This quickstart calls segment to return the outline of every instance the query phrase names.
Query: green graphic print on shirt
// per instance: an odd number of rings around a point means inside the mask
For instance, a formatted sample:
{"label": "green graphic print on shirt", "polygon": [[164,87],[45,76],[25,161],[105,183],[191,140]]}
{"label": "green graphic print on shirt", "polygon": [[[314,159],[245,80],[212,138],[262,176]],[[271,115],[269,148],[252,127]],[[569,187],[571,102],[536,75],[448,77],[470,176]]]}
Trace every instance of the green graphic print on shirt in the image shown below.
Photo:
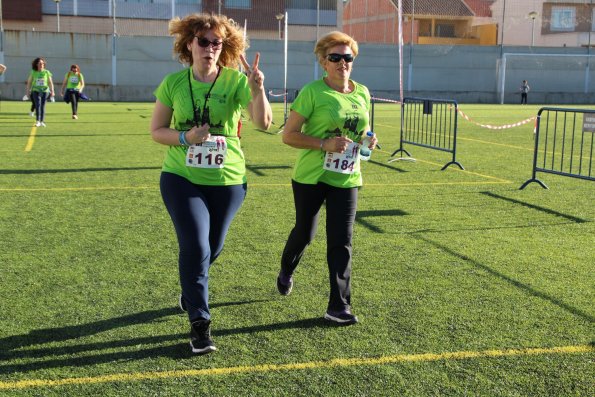
{"label": "green graphic print on shirt", "polygon": [[[302,128],[302,132],[307,135],[322,139],[330,138],[336,136],[345,136],[359,143],[369,124],[370,95],[366,87],[353,81],[355,89],[350,93],[346,94],[340,93],[332,89],[321,79],[307,84],[301,91],[290,109],[303,116],[306,120]],[[293,173],[293,179],[299,183],[312,184],[323,182],[332,186],[348,188],[362,185],[359,157],[352,174],[345,174],[324,170],[323,166],[326,153],[320,150],[300,149]]]}

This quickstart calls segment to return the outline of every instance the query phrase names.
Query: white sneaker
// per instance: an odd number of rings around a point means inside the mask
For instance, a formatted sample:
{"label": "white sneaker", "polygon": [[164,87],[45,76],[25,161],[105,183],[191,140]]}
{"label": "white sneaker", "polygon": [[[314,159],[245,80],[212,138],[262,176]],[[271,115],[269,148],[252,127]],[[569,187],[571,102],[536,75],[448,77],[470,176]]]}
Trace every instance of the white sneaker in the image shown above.
{"label": "white sneaker", "polygon": [[35,113],[34,112],[30,112],[30,116],[33,117],[35,117]]}
{"label": "white sneaker", "polygon": [[41,126],[41,122],[37,121],[35,124],[36,127],[40,127]]}
{"label": "white sneaker", "polygon": [[78,119],[78,116],[77,115],[73,115],[72,118],[73,119]]}
{"label": "white sneaker", "polygon": [[44,127],[46,127],[46,124],[43,122],[41,122],[41,126]]}

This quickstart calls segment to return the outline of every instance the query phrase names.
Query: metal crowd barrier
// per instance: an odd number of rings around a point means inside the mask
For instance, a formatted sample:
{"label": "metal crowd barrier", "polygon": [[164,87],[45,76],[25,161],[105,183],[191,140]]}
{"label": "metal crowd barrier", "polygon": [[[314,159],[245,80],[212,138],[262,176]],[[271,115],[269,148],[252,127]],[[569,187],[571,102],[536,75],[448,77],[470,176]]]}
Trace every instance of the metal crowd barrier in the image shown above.
{"label": "metal crowd barrier", "polygon": [[457,125],[458,107],[456,101],[452,100],[433,99],[427,98],[405,97],[401,106],[401,131],[399,148],[392,153],[391,157],[400,152],[412,156],[404,147],[404,143],[451,153],[453,159],[443,166],[441,170],[445,169],[453,163],[461,169],[465,169],[456,159]]}
{"label": "metal crowd barrier", "polygon": [[595,143],[595,110],[577,109],[569,109],[550,107],[543,107],[538,112],[536,124],[532,177],[521,186],[520,190],[524,189],[530,182],[535,182],[547,190],[549,188],[537,178],[537,172],[566,176],[593,181],[595,177],[593,158]]}

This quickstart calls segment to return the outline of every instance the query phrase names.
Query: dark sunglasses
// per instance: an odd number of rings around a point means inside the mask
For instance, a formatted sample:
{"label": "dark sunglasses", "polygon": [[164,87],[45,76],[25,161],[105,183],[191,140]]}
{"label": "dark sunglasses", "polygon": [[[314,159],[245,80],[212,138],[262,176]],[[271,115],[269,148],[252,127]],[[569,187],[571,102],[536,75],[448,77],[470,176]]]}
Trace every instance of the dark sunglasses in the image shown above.
{"label": "dark sunglasses", "polygon": [[200,47],[204,48],[208,48],[210,44],[214,49],[220,48],[223,43],[223,40],[219,40],[211,41],[204,37],[194,36],[197,38],[197,42]]}
{"label": "dark sunglasses", "polygon": [[340,61],[342,58],[346,63],[350,63],[353,62],[354,58],[352,54],[342,54],[332,53],[327,55],[327,59],[331,62],[336,63]]}

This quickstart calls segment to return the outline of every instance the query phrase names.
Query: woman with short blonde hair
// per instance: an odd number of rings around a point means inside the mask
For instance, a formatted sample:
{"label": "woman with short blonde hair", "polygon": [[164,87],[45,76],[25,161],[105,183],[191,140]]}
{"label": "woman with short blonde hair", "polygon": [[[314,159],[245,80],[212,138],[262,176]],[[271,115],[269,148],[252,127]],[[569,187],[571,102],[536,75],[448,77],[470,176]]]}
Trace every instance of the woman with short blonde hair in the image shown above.
{"label": "woman with short blonde hair", "polygon": [[320,64],[323,65],[326,59],[329,49],[335,46],[340,45],[345,45],[349,47],[354,58],[358,56],[358,45],[356,41],[350,36],[342,32],[338,31],[334,31],[324,36],[316,43],[314,51]]}
{"label": "woman with short blonde hair", "polygon": [[[347,325],[358,323],[358,317],[352,312],[351,294],[352,238],[357,206],[358,189],[362,184],[360,148],[369,129],[370,94],[366,87],[350,79],[354,61],[358,53],[357,42],[343,32],[331,32],[323,37],[316,43],[314,51],[325,72],[323,78],[309,83],[303,87],[293,104],[283,131],[283,143],[300,150],[292,173],[292,185],[295,208],[295,223],[286,242],[281,258],[281,266],[276,282],[280,294],[287,295],[292,292],[294,275],[303,255],[315,236],[323,203],[326,208],[327,262],[329,273],[329,299],[324,319],[338,324]],[[377,141],[372,133],[368,149],[373,149]]]}

